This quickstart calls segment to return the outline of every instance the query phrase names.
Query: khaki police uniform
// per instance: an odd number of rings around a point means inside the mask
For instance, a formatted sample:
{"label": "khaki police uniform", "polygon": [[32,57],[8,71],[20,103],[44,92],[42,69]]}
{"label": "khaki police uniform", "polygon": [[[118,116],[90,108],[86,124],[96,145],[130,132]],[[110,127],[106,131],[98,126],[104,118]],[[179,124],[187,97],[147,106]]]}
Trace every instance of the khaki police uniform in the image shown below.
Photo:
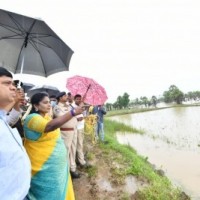
{"label": "khaki police uniform", "polygon": [[[68,152],[68,158],[70,167],[70,171],[75,172],[76,170],[76,164],[75,160],[76,156],[77,138],[77,118],[75,117],[69,120],[69,121],[62,125],[61,129],[60,127],[61,132],[61,136],[64,141],[66,147]],[[54,117],[58,117],[63,115],[70,111],[72,108],[71,109],[70,105],[64,104],[60,102],[53,108]]]}
{"label": "khaki police uniform", "polygon": [[[84,134],[84,115],[82,114],[80,114],[76,116],[78,122],[77,123],[77,158],[78,162],[82,165],[85,165],[86,163],[86,162],[84,158],[83,148]],[[74,106],[72,107],[77,107],[77,105],[75,104],[71,104]]]}

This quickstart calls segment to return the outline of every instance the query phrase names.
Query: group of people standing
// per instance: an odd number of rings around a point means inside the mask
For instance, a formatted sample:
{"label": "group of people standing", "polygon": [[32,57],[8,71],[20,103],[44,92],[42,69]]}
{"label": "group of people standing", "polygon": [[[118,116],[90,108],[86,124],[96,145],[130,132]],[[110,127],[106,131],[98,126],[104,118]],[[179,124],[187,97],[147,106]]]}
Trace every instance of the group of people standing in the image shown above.
{"label": "group of people standing", "polygon": [[[60,127],[61,135],[62,138],[68,151],[68,158],[70,167],[70,171],[72,178],[79,178],[80,176],[76,169],[76,158],[81,167],[87,167],[87,164],[84,158],[83,148],[84,128],[84,116],[85,110],[84,112],[77,115],[65,123]],[[78,94],[74,96],[73,100],[72,97],[71,93],[62,92],[57,95],[56,100],[57,98],[57,103],[53,108],[53,114],[54,118],[56,118],[78,107],[79,106],[84,106],[81,95]]]}
{"label": "group of people standing", "polygon": [[[32,107],[29,114],[24,118],[23,125],[24,136],[23,141],[16,129],[10,126],[14,124],[19,120],[21,101],[24,98],[22,93],[13,85],[12,74],[4,68],[0,67],[0,146],[0,199],[9,200],[45,200],[49,199],[56,200],[71,200],[75,199],[71,177],[76,178],[81,177],[76,168],[77,162],[82,167],[88,167],[89,165],[85,160],[83,151],[84,129],[84,118],[86,114],[87,106],[84,105],[81,95],[77,94],[73,99],[70,93],[61,92],[57,96],[49,98],[48,93],[38,93],[32,96],[30,103]],[[103,121],[103,116],[106,112],[103,107],[99,106],[93,109],[94,113],[98,114],[98,123],[97,134],[101,132],[100,140],[104,140]]]}

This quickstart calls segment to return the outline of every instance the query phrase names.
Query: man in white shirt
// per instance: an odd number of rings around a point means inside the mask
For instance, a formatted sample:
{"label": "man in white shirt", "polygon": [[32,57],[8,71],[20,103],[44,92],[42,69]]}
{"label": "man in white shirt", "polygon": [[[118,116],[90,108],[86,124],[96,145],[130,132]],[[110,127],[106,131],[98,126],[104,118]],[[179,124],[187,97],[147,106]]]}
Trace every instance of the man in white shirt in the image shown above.
{"label": "man in white shirt", "polygon": [[0,67],[0,128],[0,187],[0,199],[5,200],[21,200],[25,199],[26,195],[28,192],[30,186],[31,174],[31,168],[29,159],[23,146],[22,141],[16,129],[13,129],[8,125],[6,117],[7,112],[6,108],[7,108],[9,104],[13,102],[16,94],[16,89],[13,85],[12,74],[2,67]]}
{"label": "man in white shirt", "polygon": [[[77,123],[77,146],[76,150],[77,156],[77,160],[81,167],[85,167],[83,168],[89,167],[89,166],[86,162],[84,158],[83,148],[84,134],[84,113],[82,114],[80,114],[76,116],[78,122]],[[84,103],[82,103],[82,99],[81,95],[78,94],[74,96],[74,103],[72,105],[73,107],[77,107]]]}

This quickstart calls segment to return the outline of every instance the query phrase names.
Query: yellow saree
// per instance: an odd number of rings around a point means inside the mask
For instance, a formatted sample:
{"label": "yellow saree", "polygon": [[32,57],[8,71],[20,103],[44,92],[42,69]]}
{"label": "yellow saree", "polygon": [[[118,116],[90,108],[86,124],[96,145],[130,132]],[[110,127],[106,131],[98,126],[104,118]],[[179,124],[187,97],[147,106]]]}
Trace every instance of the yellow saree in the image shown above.
{"label": "yellow saree", "polygon": [[46,125],[51,119],[49,116],[42,117],[41,115],[37,114],[31,114],[25,118],[24,125],[25,137],[24,144],[30,159],[32,167],[32,174],[31,185],[28,196],[28,199],[33,200],[70,200],[74,200],[74,193],[71,178],[69,171],[67,160],[67,154],[65,146],[63,141],[61,138],[59,128],[52,132],[44,133]]}

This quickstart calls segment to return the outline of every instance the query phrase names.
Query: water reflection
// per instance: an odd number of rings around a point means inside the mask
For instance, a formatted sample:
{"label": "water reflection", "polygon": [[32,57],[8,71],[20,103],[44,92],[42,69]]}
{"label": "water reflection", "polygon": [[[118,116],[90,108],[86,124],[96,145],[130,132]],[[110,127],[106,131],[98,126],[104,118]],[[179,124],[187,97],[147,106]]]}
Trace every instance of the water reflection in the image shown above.
{"label": "water reflection", "polygon": [[[119,121],[145,130],[146,134],[142,135],[136,134],[124,134],[118,133],[117,138],[120,143],[128,144],[135,148],[138,153],[148,158],[150,162],[154,164],[159,168],[163,169],[172,181],[182,187],[187,193],[192,195],[192,199],[200,199],[200,146],[199,148],[200,140],[200,124],[199,119],[200,111],[200,107],[188,107],[184,108],[173,108],[149,112],[134,114],[113,117],[110,119]],[[126,122],[126,116],[128,117]]]}

